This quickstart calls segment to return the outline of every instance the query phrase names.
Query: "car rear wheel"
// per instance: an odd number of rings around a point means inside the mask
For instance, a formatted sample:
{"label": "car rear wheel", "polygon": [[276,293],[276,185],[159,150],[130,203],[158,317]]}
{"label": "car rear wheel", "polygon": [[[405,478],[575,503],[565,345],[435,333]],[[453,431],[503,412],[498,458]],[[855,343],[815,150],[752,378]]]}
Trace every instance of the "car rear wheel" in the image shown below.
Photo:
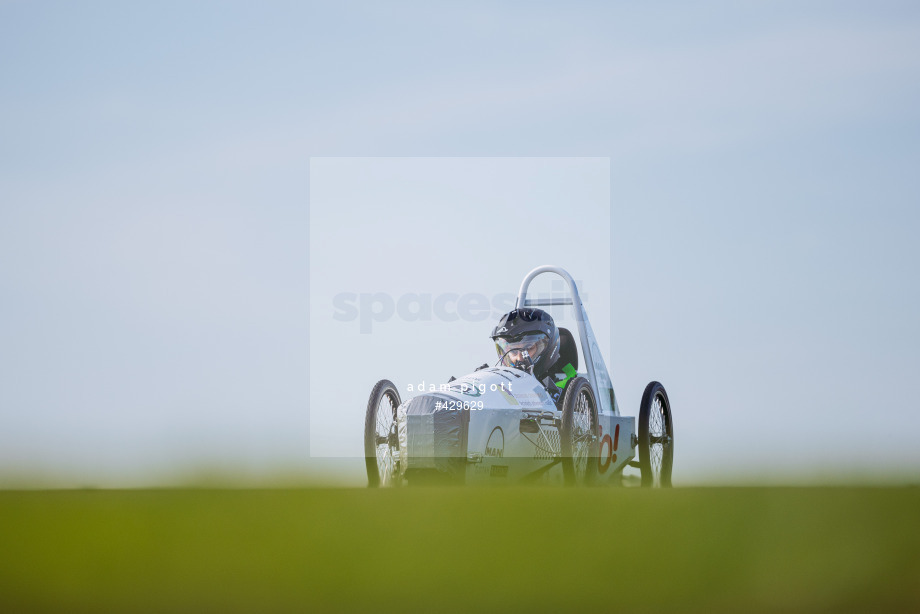
{"label": "car rear wheel", "polygon": [[639,421],[639,460],[641,476],[641,486],[646,487],[671,487],[674,442],[672,416],[667,394],[663,386],[658,382],[652,381],[645,389],[640,406]]}
{"label": "car rear wheel", "polygon": [[592,482],[597,470],[597,443],[598,421],[596,397],[588,380],[579,376],[574,379],[567,385],[563,405],[563,413],[560,434],[563,472],[566,485],[584,485]]}
{"label": "car rear wheel", "polygon": [[369,487],[397,485],[400,479],[399,468],[397,463],[398,453],[398,443],[396,427],[396,411],[400,403],[399,394],[394,384],[388,380],[381,380],[376,384],[371,393],[367,407],[364,434],[364,448]]}

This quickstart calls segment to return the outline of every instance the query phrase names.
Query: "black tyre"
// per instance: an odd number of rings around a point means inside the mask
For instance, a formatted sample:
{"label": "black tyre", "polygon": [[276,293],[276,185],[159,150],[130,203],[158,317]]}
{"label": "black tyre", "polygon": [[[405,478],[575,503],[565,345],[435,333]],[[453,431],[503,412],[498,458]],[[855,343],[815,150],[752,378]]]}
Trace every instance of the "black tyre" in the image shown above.
{"label": "black tyre", "polygon": [[652,381],[645,389],[641,402],[639,417],[639,439],[638,444],[642,487],[671,487],[674,443],[672,416],[667,394],[663,386],[658,382]]}
{"label": "black tyre", "polygon": [[364,448],[369,487],[398,485],[400,478],[399,468],[397,463],[398,453],[398,443],[396,427],[396,411],[400,403],[399,394],[394,384],[388,380],[381,380],[376,384],[371,393],[367,407],[364,434]]}
{"label": "black tyre", "polygon": [[596,397],[588,380],[580,376],[575,378],[567,385],[563,405],[563,413],[560,434],[560,444],[564,476],[566,485],[582,485],[592,483],[597,471],[597,442],[598,422]]}

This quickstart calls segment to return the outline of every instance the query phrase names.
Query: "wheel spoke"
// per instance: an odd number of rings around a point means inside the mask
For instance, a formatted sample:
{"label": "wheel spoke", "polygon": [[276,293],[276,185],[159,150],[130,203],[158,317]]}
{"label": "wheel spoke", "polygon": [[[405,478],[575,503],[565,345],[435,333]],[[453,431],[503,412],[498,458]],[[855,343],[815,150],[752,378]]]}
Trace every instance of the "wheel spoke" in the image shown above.
{"label": "wheel spoke", "polygon": [[390,445],[390,436],[395,427],[396,401],[391,394],[387,393],[382,396],[378,404],[375,419],[377,468],[381,484],[386,485],[393,481],[395,464],[392,449]]}
{"label": "wheel spoke", "polygon": [[381,479],[381,483],[386,484],[390,483],[392,476],[393,462],[392,449],[387,445],[385,446],[379,446],[377,455],[378,463],[378,469]]}
{"label": "wheel spoke", "polygon": [[655,395],[648,416],[648,445],[649,467],[651,471],[651,481],[653,486],[661,486],[663,459],[668,437],[662,399],[660,395]]}
{"label": "wheel spoke", "polygon": [[[670,486],[669,481],[672,462],[673,438],[670,419],[670,409],[664,389],[655,381],[646,388],[646,394],[652,398],[644,397],[644,404],[641,408],[639,430],[640,434],[639,447],[639,462],[635,465],[640,466],[643,486],[662,487]],[[668,475],[664,476],[667,468]]]}
{"label": "wheel spoke", "polygon": [[571,438],[572,446],[572,460],[577,481],[584,481],[590,456],[590,448],[593,432],[592,425],[593,415],[590,398],[586,392],[582,392],[579,396],[573,409]]}
{"label": "wheel spoke", "polygon": [[566,403],[563,412],[562,427],[559,432],[560,436],[560,451],[564,451],[562,459],[566,483],[585,484],[591,468],[592,446],[596,446],[597,419],[596,414],[596,407],[589,383],[584,378],[579,377],[569,384]]}
{"label": "wheel spoke", "polygon": [[391,426],[395,418],[395,408],[393,400],[389,395],[385,394],[378,405],[376,413],[376,424],[375,426],[377,434],[385,436],[389,433]]}

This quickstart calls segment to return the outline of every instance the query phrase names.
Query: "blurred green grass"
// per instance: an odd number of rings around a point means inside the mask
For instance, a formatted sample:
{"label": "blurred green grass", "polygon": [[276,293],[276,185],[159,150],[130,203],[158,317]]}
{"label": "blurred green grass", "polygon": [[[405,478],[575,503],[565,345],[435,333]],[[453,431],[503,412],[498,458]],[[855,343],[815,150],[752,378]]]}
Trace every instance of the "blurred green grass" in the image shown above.
{"label": "blurred green grass", "polygon": [[0,612],[429,612],[672,611],[709,612],[920,611],[920,488],[686,488],[669,490],[510,488],[505,489],[427,488],[380,490],[330,488],[279,490],[96,490],[0,492]]}

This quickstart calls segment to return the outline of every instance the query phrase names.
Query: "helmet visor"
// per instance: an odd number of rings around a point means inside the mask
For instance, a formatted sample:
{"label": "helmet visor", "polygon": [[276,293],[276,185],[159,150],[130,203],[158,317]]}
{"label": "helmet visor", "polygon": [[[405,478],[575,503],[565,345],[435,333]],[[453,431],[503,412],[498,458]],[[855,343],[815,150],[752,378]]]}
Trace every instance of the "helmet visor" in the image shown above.
{"label": "helmet visor", "polygon": [[548,339],[545,334],[538,332],[523,335],[519,337],[509,338],[499,337],[495,338],[497,352],[504,366],[522,368],[527,368],[535,362],[548,345]]}

